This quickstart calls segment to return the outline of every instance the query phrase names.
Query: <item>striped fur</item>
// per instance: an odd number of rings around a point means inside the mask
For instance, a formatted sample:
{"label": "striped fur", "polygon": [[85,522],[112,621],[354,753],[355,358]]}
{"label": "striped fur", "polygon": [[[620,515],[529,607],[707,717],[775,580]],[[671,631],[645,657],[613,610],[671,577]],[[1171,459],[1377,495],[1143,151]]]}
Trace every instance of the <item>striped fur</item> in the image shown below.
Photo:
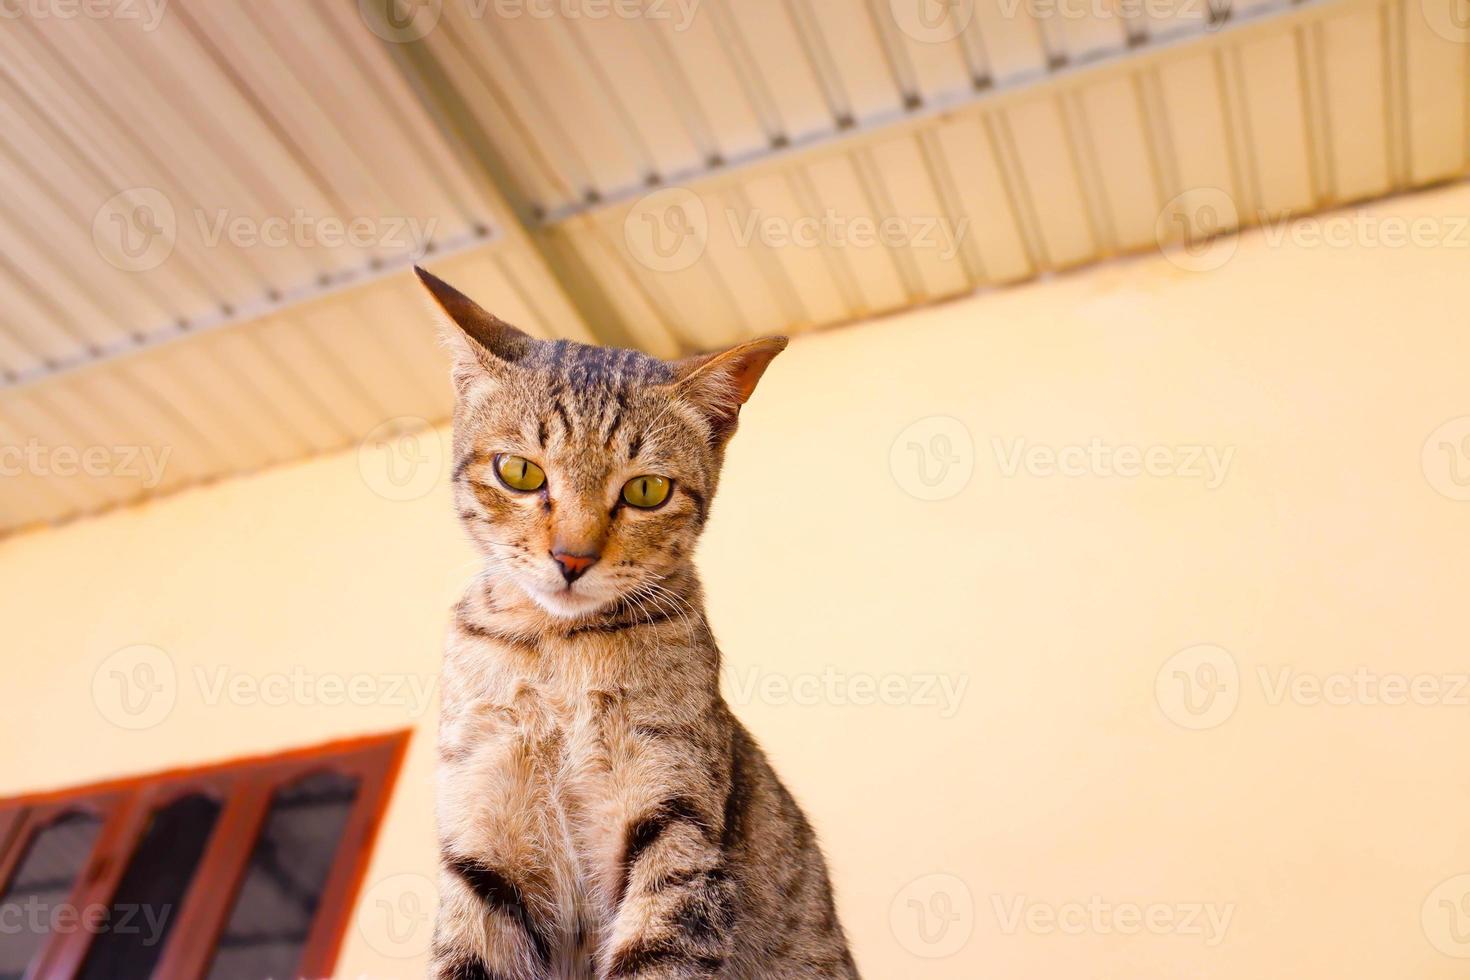
{"label": "striped fur", "polygon": [[[433,975],[440,978],[856,978],[823,860],[808,821],[719,693],[720,655],[705,617],[701,589],[691,559],[741,406],[784,339],[767,339],[706,357],[668,363],[632,351],[533,340],[489,315],[446,284],[420,274],[450,320],[456,384],[454,495],[460,517],[486,563],[455,610],[443,668],[439,821],[443,856]],[[545,490],[521,494],[501,484],[491,469],[499,452],[525,456],[546,470]],[[620,503],[621,484],[644,473],[666,476],[675,488],[663,506],[643,511]],[[567,585],[549,553],[560,544],[600,556],[591,569]]]}

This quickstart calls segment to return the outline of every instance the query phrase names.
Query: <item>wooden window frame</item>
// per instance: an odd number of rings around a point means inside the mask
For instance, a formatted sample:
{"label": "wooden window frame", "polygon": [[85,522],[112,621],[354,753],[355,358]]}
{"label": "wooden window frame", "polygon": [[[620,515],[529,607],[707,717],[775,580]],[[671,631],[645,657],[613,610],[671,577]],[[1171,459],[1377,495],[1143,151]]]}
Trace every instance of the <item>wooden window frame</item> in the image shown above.
{"label": "wooden window frame", "polygon": [[[357,790],[295,974],[314,978],[331,975],[386,807],[411,735],[411,729],[266,755],[0,800],[0,895],[7,887],[34,833],[68,812],[85,811],[102,818],[98,836],[66,903],[76,910],[109,903],[154,810],[183,796],[200,792],[218,801],[222,808],[170,928],[169,938],[153,974],[154,980],[189,980],[207,975],[219,936],[228,920],[275,791],[314,773],[326,771],[357,777]],[[49,935],[25,972],[26,979],[71,980],[82,968],[96,931],[81,928]]]}

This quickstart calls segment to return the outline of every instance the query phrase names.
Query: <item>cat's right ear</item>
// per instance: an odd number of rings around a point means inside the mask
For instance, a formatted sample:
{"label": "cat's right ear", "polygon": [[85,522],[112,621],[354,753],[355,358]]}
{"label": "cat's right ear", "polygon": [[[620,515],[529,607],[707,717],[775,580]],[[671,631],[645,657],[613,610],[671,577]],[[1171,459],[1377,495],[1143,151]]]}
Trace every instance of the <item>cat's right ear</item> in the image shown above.
{"label": "cat's right ear", "polygon": [[453,355],[454,380],[457,388],[463,389],[478,378],[500,376],[506,368],[525,358],[533,350],[534,339],[485,310],[458,290],[418,266],[414,266],[414,271],[448,321],[442,333]]}

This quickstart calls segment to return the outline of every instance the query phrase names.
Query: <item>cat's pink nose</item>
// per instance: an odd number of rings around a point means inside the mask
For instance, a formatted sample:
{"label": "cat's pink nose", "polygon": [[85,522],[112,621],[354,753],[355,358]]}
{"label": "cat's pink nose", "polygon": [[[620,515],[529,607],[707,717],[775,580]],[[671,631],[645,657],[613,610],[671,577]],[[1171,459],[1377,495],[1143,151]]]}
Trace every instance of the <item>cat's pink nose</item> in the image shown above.
{"label": "cat's pink nose", "polygon": [[569,586],[599,560],[600,554],[576,554],[564,551],[554,551],[550,554],[560,567],[562,573]]}

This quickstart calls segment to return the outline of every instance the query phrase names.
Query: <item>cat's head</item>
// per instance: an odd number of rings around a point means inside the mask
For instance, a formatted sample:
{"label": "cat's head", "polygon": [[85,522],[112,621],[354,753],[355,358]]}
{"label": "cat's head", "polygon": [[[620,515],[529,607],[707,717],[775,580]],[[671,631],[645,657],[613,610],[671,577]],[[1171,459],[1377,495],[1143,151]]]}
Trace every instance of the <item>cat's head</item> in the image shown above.
{"label": "cat's head", "polygon": [[736,427],[739,413],[771,359],[787,345],[784,337],[763,338],[717,353],[668,362],[634,351],[533,338],[498,319],[435,276],[415,270],[452,325],[445,331],[454,357],[454,494],[461,518],[496,580],[509,582],[556,617],[581,618],[614,606],[621,598],[655,597],[662,581],[689,561],[715,493],[726,446]]}

